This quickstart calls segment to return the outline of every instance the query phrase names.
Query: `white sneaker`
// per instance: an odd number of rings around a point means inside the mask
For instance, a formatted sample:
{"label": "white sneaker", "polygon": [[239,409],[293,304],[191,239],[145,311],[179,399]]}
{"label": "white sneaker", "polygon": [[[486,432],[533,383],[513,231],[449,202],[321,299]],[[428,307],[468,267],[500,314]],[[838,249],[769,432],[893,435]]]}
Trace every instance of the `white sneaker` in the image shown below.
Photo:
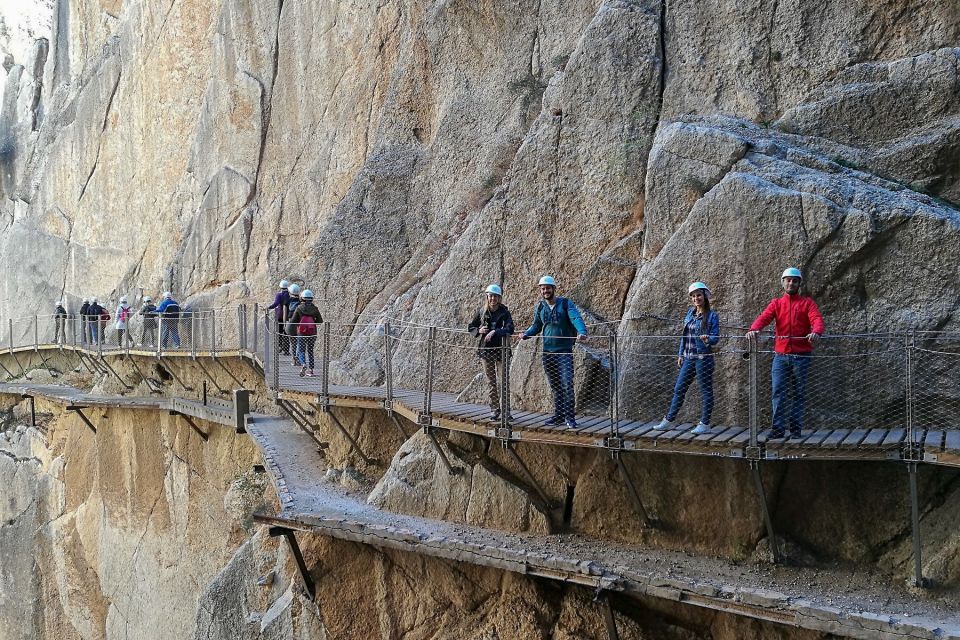
{"label": "white sneaker", "polygon": [[702,434],[706,433],[710,431],[710,427],[701,421],[697,424],[695,428],[691,430],[691,433],[696,434]]}
{"label": "white sneaker", "polygon": [[674,426],[675,422],[674,421],[670,421],[665,418],[653,429],[660,430],[666,430],[670,429]]}

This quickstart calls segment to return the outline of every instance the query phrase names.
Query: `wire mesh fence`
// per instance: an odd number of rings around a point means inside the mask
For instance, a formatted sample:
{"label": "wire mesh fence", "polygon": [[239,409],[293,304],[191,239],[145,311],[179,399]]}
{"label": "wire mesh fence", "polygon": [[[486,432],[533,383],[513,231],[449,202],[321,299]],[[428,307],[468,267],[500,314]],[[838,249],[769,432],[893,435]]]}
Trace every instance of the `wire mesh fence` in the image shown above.
{"label": "wire mesh fence", "polygon": [[678,332],[678,325],[652,316],[593,325],[586,340],[544,338],[487,340],[479,331],[429,327],[386,317],[367,323],[321,323],[310,334],[277,322],[273,313],[244,306],[213,309],[182,309],[179,314],[157,314],[141,308],[118,314],[116,309],[97,315],[47,314],[0,321],[0,350],[70,346],[106,353],[136,349],[207,357],[241,351],[254,354],[261,363],[270,388],[401,400],[419,412],[452,411],[472,420],[497,422],[505,412],[512,424],[524,427],[548,426],[602,435],[666,420],[670,428],[691,429],[701,422],[710,430],[749,425],[768,438],[798,436],[807,441],[828,444],[836,440],[855,444],[883,430],[905,429],[907,442],[933,441],[954,428],[954,417],[960,413],[960,334],[929,332],[823,336],[807,353],[778,353],[771,335],[762,335],[753,347],[740,330],[727,328],[706,346],[693,349]]}

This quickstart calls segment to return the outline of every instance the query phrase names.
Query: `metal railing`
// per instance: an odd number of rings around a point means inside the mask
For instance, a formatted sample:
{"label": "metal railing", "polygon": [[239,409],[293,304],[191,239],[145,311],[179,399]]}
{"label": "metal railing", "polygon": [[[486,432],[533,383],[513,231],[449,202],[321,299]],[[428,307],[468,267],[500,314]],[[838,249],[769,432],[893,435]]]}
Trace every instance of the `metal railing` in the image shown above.
{"label": "metal railing", "polygon": [[[960,414],[960,335],[946,332],[879,333],[823,336],[809,356],[776,355],[772,337],[766,334],[750,342],[741,331],[726,330],[709,353],[678,360],[680,341],[675,324],[648,317],[591,325],[589,339],[558,346],[540,337],[493,347],[463,329],[424,326],[389,317],[370,323],[321,323],[315,336],[298,336],[293,326],[280,327],[273,315],[251,305],[216,309],[183,310],[178,318],[145,316],[134,310],[124,326],[111,310],[109,319],[46,315],[0,320],[0,352],[10,353],[55,348],[80,348],[100,354],[137,352],[212,358],[231,351],[252,354],[263,367],[267,386],[274,391],[305,390],[325,398],[345,392],[379,399],[388,410],[399,400],[416,409],[428,425],[434,413],[455,411],[476,422],[486,421],[499,437],[509,438],[518,425],[530,426],[549,421],[559,430],[616,439],[639,424],[660,422],[676,404],[671,429],[690,429],[702,419],[712,430],[730,426],[750,427],[751,444],[770,436],[820,433],[834,428],[865,432],[876,429],[903,429],[909,447],[945,437],[941,432],[956,429],[956,416]],[[673,402],[679,379],[684,402]]]}

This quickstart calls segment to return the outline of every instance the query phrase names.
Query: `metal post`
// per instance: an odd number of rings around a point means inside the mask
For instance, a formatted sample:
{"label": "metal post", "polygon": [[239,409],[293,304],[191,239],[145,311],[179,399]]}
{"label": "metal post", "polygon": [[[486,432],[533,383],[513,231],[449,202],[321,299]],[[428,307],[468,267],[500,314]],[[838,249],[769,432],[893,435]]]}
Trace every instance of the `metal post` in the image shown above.
{"label": "metal post", "polygon": [[391,343],[392,339],[391,326],[389,320],[385,320],[383,325],[384,333],[384,360],[385,382],[385,397],[384,406],[390,416],[393,412],[393,400],[392,347]]}
{"label": "metal post", "polygon": [[196,312],[192,310],[190,312],[191,346],[191,354],[192,358],[196,359]]}
{"label": "metal post", "polygon": [[924,582],[922,567],[922,554],[920,524],[919,506],[918,483],[917,479],[918,473],[918,463],[910,460],[907,464],[908,468],[911,505],[912,533],[912,539],[914,562],[914,586],[919,587],[924,587]]}
{"label": "metal post", "polygon": [[237,307],[238,321],[238,330],[239,350],[242,352],[246,351],[246,304],[241,304]]}
{"label": "metal post", "polygon": [[253,325],[253,354],[258,354],[259,338],[259,322],[260,318],[259,313],[259,307],[258,303],[255,303],[254,306],[253,316],[254,320]]}
{"label": "metal post", "polygon": [[610,435],[614,440],[619,440],[619,388],[618,365],[618,348],[616,332],[612,330],[609,339],[609,397],[611,426]]}
{"label": "metal post", "polygon": [[510,442],[512,435],[510,404],[510,346],[508,337],[503,338],[501,348],[501,368],[499,405],[500,405],[500,436],[502,444],[506,444]]}
{"label": "metal post", "polygon": [[436,337],[436,327],[431,326],[428,331],[427,352],[427,360],[426,379],[424,387],[424,394],[423,411],[421,415],[421,425],[425,430],[429,430],[432,426],[432,400],[434,369],[434,357]]}
{"label": "metal post", "polygon": [[236,433],[246,433],[246,419],[250,412],[250,405],[249,401],[250,391],[246,389],[235,389],[233,393],[235,424]]}
{"label": "metal post", "polygon": [[758,346],[756,336],[752,336],[748,339],[749,359],[749,363],[748,384],[749,388],[748,407],[748,421],[750,433],[750,447],[755,449],[758,445],[759,426],[757,376],[758,370]]}
{"label": "metal post", "polygon": [[272,373],[273,379],[273,383],[274,399],[279,395],[279,366],[280,362],[279,353],[279,327],[273,333],[273,337],[272,344],[273,348],[272,359],[272,365],[273,369]]}
{"label": "metal post", "polygon": [[749,465],[754,477],[756,489],[761,506],[768,538],[768,542],[771,555],[771,559],[773,563],[779,562],[779,546],[774,531],[772,520],[767,502],[758,460],[749,460]]}
{"label": "metal post", "polygon": [[38,316],[34,315],[33,321],[34,325],[34,349],[35,353],[39,353],[39,345]]}
{"label": "metal post", "polygon": [[162,317],[159,313],[156,318],[157,322],[158,331],[157,338],[157,358],[160,359],[162,355],[162,349],[164,334],[164,323],[166,319]]}
{"label": "metal post", "polygon": [[212,357],[215,358],[217,357],[216,325],[216,311],[215,309],[211,311],[210,321],[211,327],[210,331],[211,335],[211,345],[210,349]]}
{"label": "metal post", "polygon": [[914,333],[911,331],[905,338],[905,414],[907,434],[908,454],[908,459],[912,459],[915,451],[915,443],[913,405],[913,387],[912,362],[913,350],[915,346]]}
{"label": "metal post", "polygon": [[321,348],[321,394],[325,405],[329,403],[329,392],[330,336],[330,323],[324,322],[322,326],[323,334]]}

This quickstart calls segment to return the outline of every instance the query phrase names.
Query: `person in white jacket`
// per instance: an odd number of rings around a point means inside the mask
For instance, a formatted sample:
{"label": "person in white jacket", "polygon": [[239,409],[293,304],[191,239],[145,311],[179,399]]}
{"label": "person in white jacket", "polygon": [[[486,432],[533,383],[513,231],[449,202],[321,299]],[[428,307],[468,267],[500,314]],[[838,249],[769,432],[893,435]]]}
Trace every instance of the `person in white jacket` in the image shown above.
{"label": "person in white jacket", "polygon": [[124,335],[129,341],[129,333],[126,331],[128,322],[132,313],[126,296],[120,298],[118,307],[115,314],[116,322],[115,327],[117,331],[117,343],[119,347],[124,347]]}

